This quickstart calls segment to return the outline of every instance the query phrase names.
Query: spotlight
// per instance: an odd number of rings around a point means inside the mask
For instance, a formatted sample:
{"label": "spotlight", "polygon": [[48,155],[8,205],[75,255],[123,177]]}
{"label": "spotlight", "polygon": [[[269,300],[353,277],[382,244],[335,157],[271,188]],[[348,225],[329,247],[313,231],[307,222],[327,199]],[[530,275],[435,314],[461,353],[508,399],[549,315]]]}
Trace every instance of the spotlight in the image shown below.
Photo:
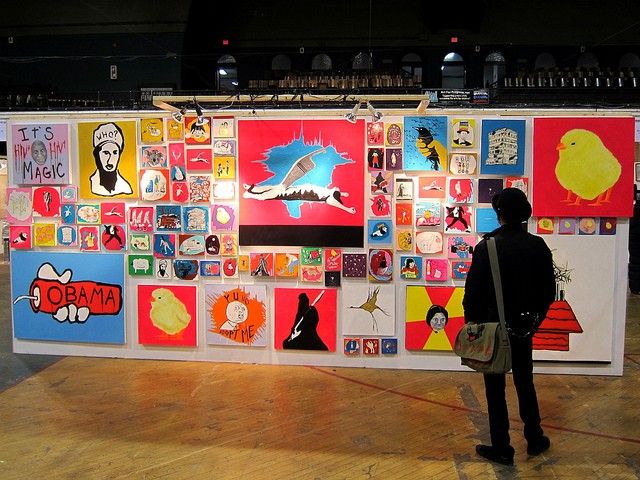
{"label": "spotlight", "polygon": [[376,110],[368,101],[367,103],[367,107],[373,118],[373,122],[378,122],[382,119],[384,115]]}
{"label": "spotlight", "polygon": [[428,98],[426,99],[421,100],[416,109],[416,112],[419,114],[424,115],[430,103],[430,101]]}
{"label": "spotlight", "polygon": [[360,107],[362,102],[358,102],[349,113],[345,114],[344,116],[348,122],[356,124],[357,120],[357,113]]}
{"label": "spotlight", "polygon": [[186,113],[187,113],[188,107],[189,106],[185,105],[178,111],[174,111],[176,112],[172,113],[172,117],[176,122],[181,123],[183,120]]}
{"label": "spotlight", "polygon": [[194,98],[194,106],[196,111],[197,119],[195,123],[198,126],[202,126],[208,123],[208,119],[203,116],[203,112],[201,107],[197,101],[195,97]]}

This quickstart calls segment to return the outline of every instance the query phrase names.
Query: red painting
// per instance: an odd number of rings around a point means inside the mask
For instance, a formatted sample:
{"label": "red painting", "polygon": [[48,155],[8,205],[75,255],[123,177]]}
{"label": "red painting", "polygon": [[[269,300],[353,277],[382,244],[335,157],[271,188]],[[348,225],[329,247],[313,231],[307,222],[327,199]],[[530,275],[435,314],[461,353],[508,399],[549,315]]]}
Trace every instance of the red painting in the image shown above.
{"label": "red painting", "polygon": [[197,346],[197,289],[196,285],[190,286],[162,285],[138,285],[138,340],[140,344],[147,345]]}
{"label": "red painting", "polygon": [[238,196],[241,222],[239,229],[240,245],[305,245],[362,247],[364,238],[365,188],[363,180],[364,164],[364,122],[351,123],[337,120],[273,120],[239,119],[238,126],[240,192]]}
{"label": "red painting", "polygon": [[631,117],[602,118],[597,117],[564,118],[534,118],[533,183],[533,216],[576,217],[580,216],[601,217],[631,217],[633,208],[634,132],[635,120]]}
{"label": "red painting", "polygon": [[275,318],[274,347],[279,350],[313,350],[334,352],[336,348],[336,304],[337,294],[335,289],[274,288]]}

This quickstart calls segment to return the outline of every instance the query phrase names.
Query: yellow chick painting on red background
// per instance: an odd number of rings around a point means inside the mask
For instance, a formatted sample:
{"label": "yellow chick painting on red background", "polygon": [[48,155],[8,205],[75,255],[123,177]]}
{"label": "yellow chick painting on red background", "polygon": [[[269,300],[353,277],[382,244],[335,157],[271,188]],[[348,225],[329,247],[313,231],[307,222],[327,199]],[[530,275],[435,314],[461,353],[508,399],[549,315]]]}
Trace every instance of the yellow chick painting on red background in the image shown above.
{"label": "yellow chick painting on red background", "polygon": [[163,285],[160,289],[157,285],[138,285],[138,340],[140,344],[149,345],[197,346],[197,289],[195,285],[189,286]]}
{"label": "yellow chick painting on red background", "polygon": [[584,117],[580,118],[535,118],[533,141],[533,216],[560,216],[631,217],[632,207],[635,120],[630,117],[594,118]]}

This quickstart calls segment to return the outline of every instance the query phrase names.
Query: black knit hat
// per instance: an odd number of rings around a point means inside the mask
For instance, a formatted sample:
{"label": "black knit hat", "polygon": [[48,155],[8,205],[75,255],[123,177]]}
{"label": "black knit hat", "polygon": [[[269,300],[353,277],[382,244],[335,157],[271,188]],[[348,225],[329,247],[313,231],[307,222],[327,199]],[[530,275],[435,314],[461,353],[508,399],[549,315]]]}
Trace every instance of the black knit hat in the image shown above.
{"label": "black knit hat", "polygon": [[507,188],[492,197],[492,205],[497,215],[507,223],[521,223],[529,219],[532,212],[532,208],[524,192],[517,188]]}

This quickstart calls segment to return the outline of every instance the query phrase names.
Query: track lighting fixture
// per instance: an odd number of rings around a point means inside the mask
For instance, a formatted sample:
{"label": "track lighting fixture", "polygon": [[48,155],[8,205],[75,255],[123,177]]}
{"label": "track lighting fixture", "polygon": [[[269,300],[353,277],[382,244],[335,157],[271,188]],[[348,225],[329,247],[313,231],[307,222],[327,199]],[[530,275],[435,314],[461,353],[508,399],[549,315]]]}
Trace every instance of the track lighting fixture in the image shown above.
{"label": "track lighting fixture", "polygon": [[178,111],[176,111],[172,113],[172,117],[176,122],[180,123],[183,121],[184,117],[187,112],[188,108],[188,104],[184,106]]}
{"label": "track lighting fixture", "polygon": [[376,110],[371,104],[370,102],[367,102],[367,107],[373,118],[373,122],[378,122],[382,119],[384,115]]}
{"label": "track lighting fixture", "polygon": [[344,116],[348,122],[356,124],[357,120],[357,113],[360,107],[362,102],[360,100],[353,108],[350,112],[344,115]]}
{"label": "track lighting fixture", "polygon": [[202,126],[208,123],[208,119],[203,116],[203,112],[201,107],[197,101],[195,97],[194,96],[193,102],[197,117],[196,124],[198,126]]}

